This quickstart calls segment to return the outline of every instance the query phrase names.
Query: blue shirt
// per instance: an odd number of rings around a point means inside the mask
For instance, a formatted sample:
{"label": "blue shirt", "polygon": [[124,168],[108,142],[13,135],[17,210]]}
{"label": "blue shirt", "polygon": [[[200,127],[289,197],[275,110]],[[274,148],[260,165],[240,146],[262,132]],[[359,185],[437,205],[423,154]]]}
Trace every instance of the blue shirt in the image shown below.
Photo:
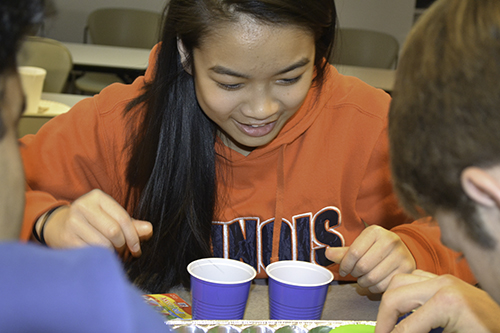
{"label": "blue shirt", "polygon": [[66,250],[56,250],[33,244],[11,243],[0,243],[0,332],[173,332],[169,326],[165,324],[164,318],[145,302],[138,290],[129,283],[118,260],[112,252],[103,248],[94,247]]}

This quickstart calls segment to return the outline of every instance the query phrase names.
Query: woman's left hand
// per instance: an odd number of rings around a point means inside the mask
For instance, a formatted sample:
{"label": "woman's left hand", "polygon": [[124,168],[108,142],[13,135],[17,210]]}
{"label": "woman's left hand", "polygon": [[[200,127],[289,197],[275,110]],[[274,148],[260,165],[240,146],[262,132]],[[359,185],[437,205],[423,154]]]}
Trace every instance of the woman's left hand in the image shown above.
{"label": "woman's left hand", "polygon": [[358,278],[357,283],[362,287],[368,288],[371,292],[380,293],[385,291],[394,275],[404,273],[410,273],[416,269],[416,263],[411,253],[399,236],[395,233],[379,226],[369,226],[356,238],[350,247],[331,247],[326,250],[326,257],[330,260],[340,265],[339,270],[341,276],[351,275]]}

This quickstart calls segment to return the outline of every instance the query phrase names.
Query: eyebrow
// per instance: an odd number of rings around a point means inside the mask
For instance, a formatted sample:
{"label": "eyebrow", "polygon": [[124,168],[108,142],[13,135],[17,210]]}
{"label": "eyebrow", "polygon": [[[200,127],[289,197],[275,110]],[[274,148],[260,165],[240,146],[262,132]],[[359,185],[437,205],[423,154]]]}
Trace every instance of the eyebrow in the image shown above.
{"label": "eyebrow", "polygon": [[[250,79],[250,76],[245,74],[239,73],[230,69],[229,68],[218,65],[212,67],[208,69],[218,74],[224,75],[228,75],[240,78]],[[277,72],[275,75],[280,75],[294,70],[298,68],[303,67],[308,64],[310,60],[306,58],[303,58],[295,63]]]}

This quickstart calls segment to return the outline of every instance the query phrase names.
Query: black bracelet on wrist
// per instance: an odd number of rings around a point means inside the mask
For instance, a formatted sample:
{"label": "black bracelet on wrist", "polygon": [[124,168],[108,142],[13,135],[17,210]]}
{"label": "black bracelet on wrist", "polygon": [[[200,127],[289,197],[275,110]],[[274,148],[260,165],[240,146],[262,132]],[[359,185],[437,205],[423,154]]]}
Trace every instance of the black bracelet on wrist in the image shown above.
{"label": "black bracelet on wrist", "polygon": [[36,232],[36,227],[38,223],[35,223],[33,226],[32,233],[34,237],[37,241],[43,245],[47,245],[44,236],[44,229],[47,221],[51,214],[56,210],[63,206],[58,206],[51,209],[46,213],[41,221],[40,220],[41,226],[40,233]]}

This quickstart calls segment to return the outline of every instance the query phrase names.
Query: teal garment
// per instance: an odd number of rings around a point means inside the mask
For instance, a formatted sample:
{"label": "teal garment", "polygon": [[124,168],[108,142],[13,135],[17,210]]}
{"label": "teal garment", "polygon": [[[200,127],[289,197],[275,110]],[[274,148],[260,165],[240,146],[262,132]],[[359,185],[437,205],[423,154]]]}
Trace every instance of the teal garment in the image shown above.
{"label": "teal garment", "polygon": [[56,250],[34,244],[10,243],[0,243],[0,332],[137,332],[174,332],[164,321],[164,318],[145,302],[138,290],[131,285],[124,274],[120,263],[112,252],[103,248],[91,247],[67,250]]}

